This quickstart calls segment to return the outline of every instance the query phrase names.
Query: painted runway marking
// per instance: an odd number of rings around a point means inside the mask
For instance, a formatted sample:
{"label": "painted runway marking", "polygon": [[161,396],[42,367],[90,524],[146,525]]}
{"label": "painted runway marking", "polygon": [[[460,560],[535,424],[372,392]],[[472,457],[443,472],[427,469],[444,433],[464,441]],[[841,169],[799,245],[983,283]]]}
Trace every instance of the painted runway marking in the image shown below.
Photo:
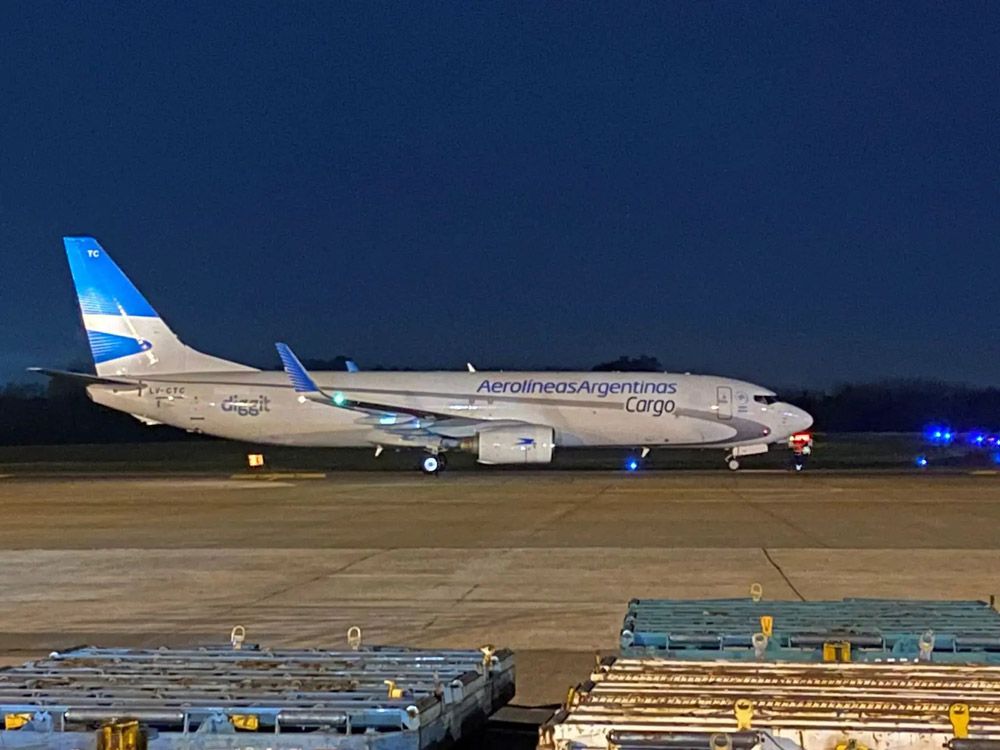
{"label": "painted runway marking", "polygon": [[230,475],[230,479],[235,480],[246,480],[267,481],[271,482],[279,480],[312,480],[325,479],[327,474],[319,472],[270,472],[268,473],[242,473]]}
{"label": "painted runway marking", "polygon": [[297,486],[292,482],[279,481],[249,482],[227,479],[223,480],[150,480],[140,481],[135,484],[146,489],[175,489],[212,490],[216,489],[227,490],[239,490],[284,487],[292,487]]}

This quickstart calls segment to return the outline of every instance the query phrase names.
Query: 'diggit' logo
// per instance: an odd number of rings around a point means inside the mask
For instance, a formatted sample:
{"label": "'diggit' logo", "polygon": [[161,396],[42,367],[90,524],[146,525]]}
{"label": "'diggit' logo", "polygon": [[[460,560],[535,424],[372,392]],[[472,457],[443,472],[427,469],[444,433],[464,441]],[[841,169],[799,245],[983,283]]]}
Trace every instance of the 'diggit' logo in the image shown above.
{"label": "'diggit' logo", "polygon": [[232,395],[221,403],[221,409],[225,412],[232,412],[242,417],[255,417],[264,412],[270,412],[270,397],[262,395],[255,398],[242,398],[236,395]]}

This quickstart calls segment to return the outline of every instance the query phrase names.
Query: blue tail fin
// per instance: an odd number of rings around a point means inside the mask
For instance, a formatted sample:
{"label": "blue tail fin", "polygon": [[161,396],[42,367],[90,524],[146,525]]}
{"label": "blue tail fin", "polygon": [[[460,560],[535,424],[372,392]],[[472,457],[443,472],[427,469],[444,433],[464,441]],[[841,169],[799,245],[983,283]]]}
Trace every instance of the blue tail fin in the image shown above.
{"label": "blue tail fin", "polygon": [[63,240],[93,358],[99,376],[243,369],[254,369],[200,353],[184,345],[160,317],[147,300],[94,238],[87,236],[70,236]]}
{"label": "blue tail fin", "polygon": [[95,239],[91,237],[64,237],[64,243],[82,315],[120,315],[124,312],[127,316],[157,318],[159,316],[142,294],[126,276]]}

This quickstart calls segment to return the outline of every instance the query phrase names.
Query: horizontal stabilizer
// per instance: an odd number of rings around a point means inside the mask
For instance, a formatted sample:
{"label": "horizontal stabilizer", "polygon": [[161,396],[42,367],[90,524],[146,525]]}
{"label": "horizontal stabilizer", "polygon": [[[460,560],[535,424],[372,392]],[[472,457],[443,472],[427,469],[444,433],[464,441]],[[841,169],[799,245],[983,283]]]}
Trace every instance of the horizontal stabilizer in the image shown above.
{"label": "horizontal stabilizer", "polygon": [[92,374],[38,367],[27,368],[29,372],[39,373],[50,377],[67,379],[77,381],[89,385],[94,385],[115,386],[119,387],[124,386],[140,387],[140,383],[137,379],[120,377],[109,377],[93,375]]}

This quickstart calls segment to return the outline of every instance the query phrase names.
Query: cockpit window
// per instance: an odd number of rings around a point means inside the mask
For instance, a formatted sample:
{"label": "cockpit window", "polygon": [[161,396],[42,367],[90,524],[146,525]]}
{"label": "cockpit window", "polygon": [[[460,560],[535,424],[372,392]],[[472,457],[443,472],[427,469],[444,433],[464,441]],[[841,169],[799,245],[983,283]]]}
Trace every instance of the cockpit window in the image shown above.
{"label": "cockpit window", "polygon": [[759,395],[754,396],[754,401],[763,404],[767,405],[771,405],[777,402],[778,398],[775,396]]}

